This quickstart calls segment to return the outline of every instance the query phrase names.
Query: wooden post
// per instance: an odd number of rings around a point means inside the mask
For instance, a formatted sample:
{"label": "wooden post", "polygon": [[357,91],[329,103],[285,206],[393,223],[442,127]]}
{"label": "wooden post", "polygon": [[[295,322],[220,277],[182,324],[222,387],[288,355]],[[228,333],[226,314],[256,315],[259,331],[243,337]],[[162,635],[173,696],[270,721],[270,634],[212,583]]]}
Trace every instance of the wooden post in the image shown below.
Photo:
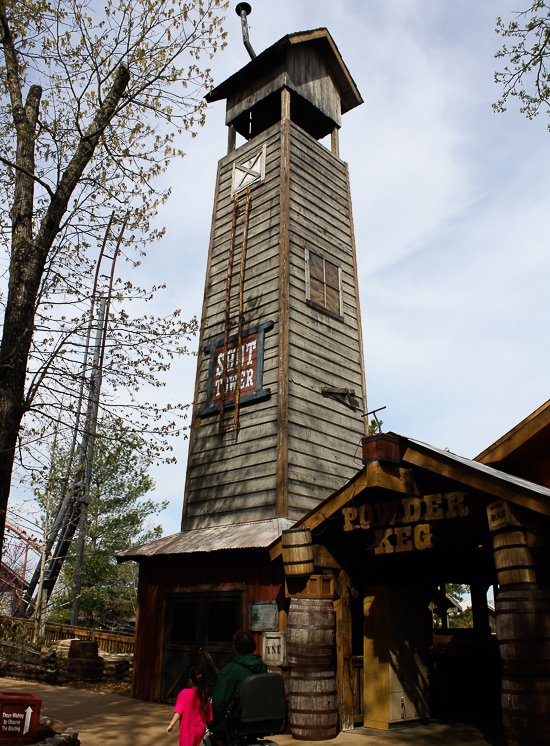
{"label": "wooden post", "polygon": [[331,133],[331,152],[337,157],[339,157],[339,129],[336,125]]}
{"label": "wooden post", "polygon": [[236,130],[234,125],[228,125],[228,148],[227,153],[229,154],[233,152],[236,148]]}
{"label": "wooden post", "polygon": [[291,116],[290,103],[290,90],[286,87],[281,90],[281,120],[290,120]]}
{"label": "wooden post", "polygon": [[277,444],[277,473],[276,516],[285,517],[288,511],[288,450],[289,402],[288,379],[289,353],[289,309],[290,238],[289,231],[290,192],[290,91],[284,87],[281,94],[281,148],[280,181],[279,266],[279,312],[278,385]]}
{"label": "wooden post", "polygon": [[353,730],[354,726],[353,696],[352,687],[352,620],[350,608],[350,595],[351,583],[349,575],[342,570],[339,576],[339,583],[341,587],[340,598],[334,602],[334,606],[336,618],[336,685],[338,697],[338,704],[341,730]]}

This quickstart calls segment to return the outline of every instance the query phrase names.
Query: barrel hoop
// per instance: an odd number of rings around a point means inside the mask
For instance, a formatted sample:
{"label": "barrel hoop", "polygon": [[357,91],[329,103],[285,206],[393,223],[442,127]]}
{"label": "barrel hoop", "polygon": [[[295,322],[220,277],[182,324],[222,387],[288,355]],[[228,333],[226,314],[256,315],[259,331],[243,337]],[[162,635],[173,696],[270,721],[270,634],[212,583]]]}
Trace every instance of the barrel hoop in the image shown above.
{"label": "barrel hoop", "polygon": [[299,697],[324,697],[332,695],[336,696],[336,691],[334,687],[332,690],[322,691],[307,691],[302,690],[296,691],[289,691],[290,697],[294,696]]}
{"label": "barrel hoop", "polygon": [[510,549],[523,548],[523,549],[527,548],[527,543],[525,542],[526,543],[506,544],[500,545],[496,547],[494,547],[494,552],[506,551],[506,550]]}
{"label": "barrel hoop", "polygon": [[284,561],[285,566],[294,565],[309,565],[313,564],[313,560],[309,559],[303,559],[305,560]]}
{"label": "barrel hoop", "polygon": [[320,622],[317,624],[309,624],[305,622],[302,624],[296,625],[295,623],[287,624],[287,629],[296,629],[301,630],[305,629],[310,630],[334,630],[334,624],[329,622],[330,623],[324,623]]}
{"label": "barrel hoop", "polygon": [[514,565],[507,565],[501,568],[497,568],[496,571],[497,575],[502,574],[508,571],[519,570],[534,569],[534,564],[532,563],[529,564],[525,563],[524,564]]}
{"label": "barrel hoop", "polygon": [[287,549],[299,548],[306,547],[312,548],[312,546],[311,542],[308,542],[304,543],[296,543],[286,544],[285,547]]}
{"label": "barrel hoop", "polygon": [[[313,709],[295,709],[289,707],[288,712],[292,714],[306,714],[315,715],[335,713],[338,712],[338,708],[323,708],[323,710]],[[308,728],[317,729],[321,729],[326,727],[326,725],[307,725]]]}

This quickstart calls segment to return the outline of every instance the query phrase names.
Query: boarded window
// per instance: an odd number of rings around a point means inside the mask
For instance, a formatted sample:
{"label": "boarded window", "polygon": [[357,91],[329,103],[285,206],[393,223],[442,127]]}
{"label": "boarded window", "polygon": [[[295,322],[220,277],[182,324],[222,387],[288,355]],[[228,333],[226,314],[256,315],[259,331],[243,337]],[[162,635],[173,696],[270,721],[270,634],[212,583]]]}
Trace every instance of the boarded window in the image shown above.
{"label": "boarded window", "polygon": [[322,255],[306,249],[306,299],[308,303],[324,310],[331,315],[339,318],[343,317],[343,308],[341,284],[341,268],[336,264]]}
{"label": "boarded window", "polygon": [[257,182],[262,181],[265,177],[266,146],[264,145],[260,148],[253,151],[234,163],[233,167],[232,184],[232,195],[243,190]]}

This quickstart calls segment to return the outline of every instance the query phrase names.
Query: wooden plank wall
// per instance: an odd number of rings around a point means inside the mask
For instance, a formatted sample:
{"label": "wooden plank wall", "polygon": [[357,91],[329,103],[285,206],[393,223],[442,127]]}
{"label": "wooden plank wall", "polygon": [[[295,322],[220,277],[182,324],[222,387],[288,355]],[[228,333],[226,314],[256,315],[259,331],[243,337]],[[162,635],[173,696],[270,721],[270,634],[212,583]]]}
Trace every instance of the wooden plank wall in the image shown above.
{"label": "wooden plank wall", "polygon": [[[237,587],[247,586],[246,603],[254,601],[278,600],[280,613],[286,604],[284,597],[283,571],[281,562],[271,562],[266,549],[249,549],[157,557],[144,560],[140,563],[138,616],[134,662],[133,696],[140,699],[155,701],[159,700],[161,661],[164,623],[165,598],[168,593],[188,591],[205,591],[213,588],[227,590]],[[261,652],[261,633],[256,636],[257,650]]]}
{"label": "wooden plank wall", "polygon": [[[292,124],[291,132],[290,185],[290,286],[289,441],[289,516],[298,518],[343,484],[361,467],[360,438],[364,434],[365,420],[362,416],[364,403],[359,333],[360,327],[354,263],[354,248],[346,165],[301,129]],[[342,288],[344,299],[344,319],[337,319],[305,304],[305,253],[306,247],[323,255],[342,267]],[[322,386],[354,389],[362,408],[354,412],[332,399],[321,397]]]}
{"label": "wooden plank wall", "polygon": [[[275,329],[266,333],[263,386],[272,390],[271,399],[240,407],[240,431],[219,435],[219,419],[217,414],[204,417],[197,428],[196,411],[206,406],[209,357],[203,354],[199,362],[198,396],[195,405],[193,443],[190,458],[185,528],[192,528],[275,517],[277,413],[276,393],[277,377],[277,336]],[[279,124],[256,138],[252,144],[241,147],[222,161],[216,203],[201,346],[224,337],[227,267],[233,210],[231,191],[232,168],[234,161],[266,144],[266,167],[265,180],[252,187],[247,244],[244,295],[244,329],[271,320],[276,322],[278,314],[279,190]],[[238,279],[246,192],[242,192],[239,199],[240,215],[235,241],[231,303],[231,316],[238,315]],[[227,410],[226,422],[232,422],[233,410]]]}
{"label": "wooden plank wall", "polygon": [[[286,516],[297,519],[349,479],[360,466],[360,439],[365,427],[360,333],[351,209],[346,165],[296,125],[290,124],[290,187],[281,182],[281,124],[277,124],[221,161],[202,327],[201,347],[224,338],[227,268],[233,210],[231,178],[234,161],[266,144],[266,179],[252,187],[244,289],[244,328],[274,320],[274,328],[266,333],[263,386],[271,389],[271,398],[240,407],[240,430],[219,434],[219,415],[196,416],[207,402],[208,357],[201,352],[189,458],[184,529]],[[306,304],[305,273],[305,248],[319,252],[341,266],[345,317],[338,320]],[[278,330],[284,288],[279,285],[282,198],[289,206],[290,273],[288,277],[289,317]],[[245,193],[240,196],[241,214],[236,235],[231,306],[231,317],[238,315],[238,279]],[[278,379],[288,384],[288,438],[285,444],[278,443]],[[356,412],[320,394],[323,386],[354,389],[362,407]],[[279,331],[288,322],[290,330],[290,356],[287,370],[284,358],[279,358]],[[285,485],[277,484],[277,455],[285,457]],[[232,410],[227,410],[225,422],[232,422]],[[286,469],[286,443],[288,447],[288,479]]]}
{"label": "wooden plank wall", "polygon": [[289,50],[287,64],[292,86],[298,93],[311,102],[321,111],[333,121],[339,125],[341,124],[341,104],[340,97],[324,59],[318,55],[313,55],[307,45],[296,45]]}

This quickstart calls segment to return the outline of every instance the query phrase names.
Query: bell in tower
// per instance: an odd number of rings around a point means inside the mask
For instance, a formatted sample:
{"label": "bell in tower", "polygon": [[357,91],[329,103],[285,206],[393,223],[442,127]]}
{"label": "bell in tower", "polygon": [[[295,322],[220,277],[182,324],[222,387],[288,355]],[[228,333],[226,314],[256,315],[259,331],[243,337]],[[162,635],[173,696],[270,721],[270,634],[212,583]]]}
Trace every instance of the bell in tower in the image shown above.
{"label": "bell in tower", "polygon": [[[281,518],[297,520],[350,478],[359,467],[358,450],[365,428],[366,401],[356,263],[348,168],[339,158],[338,137],[342,115],[363,101],[329,32],[323,28],[285,36],[207,94],[208,103],[225,100],[229,148],[218,167],[206,280],[182,522],[182,530]],[[237,11],[244,16],[251,8],[241,2]],[[318,142],[330,135],[330,149]],[[237,135],[245,140],[237,148]]]}

